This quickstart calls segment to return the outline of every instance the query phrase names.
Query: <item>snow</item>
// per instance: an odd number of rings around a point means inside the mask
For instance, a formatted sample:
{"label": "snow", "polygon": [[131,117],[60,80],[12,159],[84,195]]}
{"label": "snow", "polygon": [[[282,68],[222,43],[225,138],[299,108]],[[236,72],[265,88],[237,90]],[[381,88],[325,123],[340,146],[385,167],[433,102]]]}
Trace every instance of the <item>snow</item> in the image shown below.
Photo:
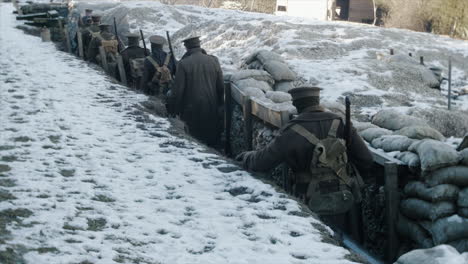
{"label": "snow", "polygon": [[[349,253],[346,249],[321,241],[330,231],[311,215],[300,216],[302,209],[299,204],[268,184],[264,183],[193,141],[179,137],[168,120],[145,113],[139,105],[149,98],[112,82],[100,70],[68,54],[57,51],[53,44],[41,42],[39,38],[26,35],[16,28],[11,4],[1,3],[0,8],[0,85],[0,166],[8,165],[12,170],[2,172],[1,180],[9,179],[14,181],[14,186],[0,188],[17,198],[2,200],[0,210],[25,208],[34,213],[18,222],[10,222],[7,227],[11,235],[0,247],[0,252],[10,248],[23,253],[26,263],[269,263],[353,263],[346,258]],[[208,10],[194,9],[204,13],[197,16],[223,16]],[[190,7],[177,7],[177,12],[194,14]],[[149,8],[159,7],[157,3],[152,4]],[[128,3],[137,6],[142,4]]]}

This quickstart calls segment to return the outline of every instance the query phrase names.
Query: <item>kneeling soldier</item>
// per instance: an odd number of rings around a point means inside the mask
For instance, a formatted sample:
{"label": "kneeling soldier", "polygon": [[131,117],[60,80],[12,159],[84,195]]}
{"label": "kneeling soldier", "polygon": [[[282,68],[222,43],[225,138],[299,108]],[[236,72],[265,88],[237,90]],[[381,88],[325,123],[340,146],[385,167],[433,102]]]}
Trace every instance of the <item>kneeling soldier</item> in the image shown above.
{"label": "kneeling soldier", "polygon": [[373,157],[362,139],[357,133],[355,129],[351,127],[351,134],[347,145],[344,139],[344,123],[338,115],[328,112],[319,104],[320,88],[312,87],[303,87],[290,90],[293,99],[293,103],[299,113],[298,117],[290,121],[280,131],[280,135],[273,140],[268,146],[261,150],[241,153],[236,159],[242,162],[244,167],[249,170],[266,172],[285,162],[294,171],[294,178],[290,180],[294,194],[302,199],[309,206],[311,210],[320,215],[325,222],[342,230],[346,230],[346,220],[345,215],[355,203],[359,203],[361,199],[360,188],[363,183],[355,166],[361,170],[367,170],[372,166]]}

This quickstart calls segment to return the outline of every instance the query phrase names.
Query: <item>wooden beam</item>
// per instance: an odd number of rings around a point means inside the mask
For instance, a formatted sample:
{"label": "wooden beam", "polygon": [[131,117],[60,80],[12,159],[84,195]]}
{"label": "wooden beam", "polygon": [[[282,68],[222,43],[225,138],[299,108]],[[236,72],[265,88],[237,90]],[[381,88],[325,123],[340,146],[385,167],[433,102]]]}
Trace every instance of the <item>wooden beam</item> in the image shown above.
{"label": "wooden beam", "polygon": [[226,82],[224,88],[224,100],[225,98],[224,106],[224,122],[225,140],[224,151],[227,156],[228,156],[232,155],[231,146],[231,133],[232,111],[232,105],[231,86],[231,82]]}
{"label": "wooden beam", "polygon": [[126,73],[123,62],[123,58],[118,54],[117,56],[116,54],[116,60],[119,74],[121,83],[124,85],[127,85],[127,80]]}
{"label": "wooden beam", "polygon": [[84,54],[83,41],[81,32],[78,29],[77,35],[78,53],[79,57],[83,59],[84,58]]}
{"label": "wooden beam", "polygon": [[387,155],[381,150],[376,149],[372,147],[367,143],[366,144],[367,146],[373,156],[375,162],[380,165],[384,167],[385,163],[390,162],[394,163],[400,166],[405,165],[404,163],[397,159],[391,157]]}
{"label": "wooden beam", "polygon": [[280,128],[284,125],[289,121],[289,113],[285,111],[277,111],[270,108],[254,98],[252,98],[252,114],[256,116],[262,120],[276,127]]}
{"label": "wooden beam", "polygon": [[244,134],[246,146],[248,151],[252,150],[252,135],[253,131],[252,112],[252,103],[251,99],[247,97],[244,102],[243,108],[244,126]]}
{"label": "wooden beam", "polygon": [[396,225],[398,218],[399,201],[398,182],[399,175],[398,164],[388,162],[384,164],[385,172],[385,200],[386,218],[387,216],[386,222],[388,226],[387,235],[387,244],[386,259],[388,263],[392,263],[396,260],[399,246],[398,237],[396,229]]}

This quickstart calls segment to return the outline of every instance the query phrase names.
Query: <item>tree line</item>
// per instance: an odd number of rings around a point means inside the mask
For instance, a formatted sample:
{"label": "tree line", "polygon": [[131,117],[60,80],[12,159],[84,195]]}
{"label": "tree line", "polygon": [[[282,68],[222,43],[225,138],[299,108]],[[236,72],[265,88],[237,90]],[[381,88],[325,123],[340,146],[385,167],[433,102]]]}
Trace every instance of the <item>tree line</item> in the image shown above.
{"label": "tree line", "polygon": [[380,24],[386,27],[391,27],[404,28],[424,32],[429,32],[437,34],[447,35],[454,37],[468,39],[468,0],[403,0],[375,0],[378,15]]}

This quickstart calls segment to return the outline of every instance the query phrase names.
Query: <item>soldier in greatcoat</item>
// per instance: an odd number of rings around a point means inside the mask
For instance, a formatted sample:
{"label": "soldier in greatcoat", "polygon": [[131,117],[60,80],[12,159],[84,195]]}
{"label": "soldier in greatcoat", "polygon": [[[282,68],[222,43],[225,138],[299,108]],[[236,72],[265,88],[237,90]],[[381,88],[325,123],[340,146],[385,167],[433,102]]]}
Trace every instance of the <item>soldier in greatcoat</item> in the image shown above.
{"label": "soldier in greatcoat", "polygon": [[[100,56],[99,48],[105,44],[110,44],[106,46],[106,57],[110,63],[108,55],[116,55],[118,47],[118,42],[115,37],[110,31],[110,24],[100,24],[99,26],[100,32],[93,34],[93,37],[89,45],[88,50],[88,56],[90,61],[96,63],[102,63],[102,58],[98,57],[98,55]],[[111,60],[115,63],[115,57]]]}
{"label": "soldier in greatcoat", "polygon": [[85,60],[89,60],[90,56],[89,58],[88,51],[89,45],[93,37],[93,34],[97,33],[100,31],[99,26],[101,20],[101,16],[97,15],[92,15],[91,17],[92,23],[90,26],[86,27],[80,29],[82,36],[83,48],[85,59]]}
{"label": "soldier in greatcoat", "polygon": [[219,144],[221,128],[219,120],[220,116],[220,110],[223,103],[224,89],[223,78],[223,74],[218,60],[215,56],[209,55],[201,47],[200,37],[191,37],[183,41],[187,51],[177,66],[177,70],[171,96],[171,100],[176,114],[179,114],[181,118],[185,123],[187,131],[193,136],[209,146],[215,147]]}

